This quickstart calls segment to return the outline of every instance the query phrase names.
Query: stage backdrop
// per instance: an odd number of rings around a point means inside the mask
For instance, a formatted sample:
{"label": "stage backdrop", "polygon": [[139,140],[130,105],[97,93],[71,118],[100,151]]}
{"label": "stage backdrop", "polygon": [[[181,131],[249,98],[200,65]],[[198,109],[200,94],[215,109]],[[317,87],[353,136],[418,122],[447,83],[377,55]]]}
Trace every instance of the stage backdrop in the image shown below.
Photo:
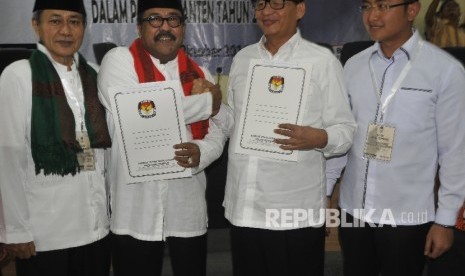
{"label": "stage backdrop", "polygon": [[[213,73],[220,71],[224,74],[228,74],[232,57],[243,47],[257,41],[260,37],[260,32],[253,20],[254,12],[250,0],[182,0],[186,13],[188,26],[186,31],[185,46],[189,54]],[[306,0],[307,8],[306,15],[300,24],[302,35],[306,38],[315,42],[321,42],[336,46],[341,45],[345,42],[368,39],[363,28],[360,15],[357,8],[361,1],[355,0]],[[88,17],[88,23],[86,35],[80,52],[89,60],[95,61],[92,44],[102,42],[112,42],[121,46],[128,46],[137,36],[136,26],[137,8],[137,0],[84,0]],[[19,1],[5,0],[0,0],[2,9],[0,13],[0,44],[19,43],[35,43],[36,39],[31,27],[31,14],[34,0],[23,0]]]}

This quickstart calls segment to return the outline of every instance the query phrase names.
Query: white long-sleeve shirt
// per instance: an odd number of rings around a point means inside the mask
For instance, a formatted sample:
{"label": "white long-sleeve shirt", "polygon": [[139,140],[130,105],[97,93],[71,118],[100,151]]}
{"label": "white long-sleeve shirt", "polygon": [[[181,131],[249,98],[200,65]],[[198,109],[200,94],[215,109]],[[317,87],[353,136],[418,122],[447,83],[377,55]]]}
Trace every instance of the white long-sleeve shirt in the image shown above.
{"label": "white long-sleeve shirt", "polygon": [[[119,145],[116,135],[111,111],[108,91],[110,87],[121,85],[133,85],[139,83],[131,54],[127,48],[119,47],[110,51],[103,60],[99,74],[99,86],[101,93],[101,99],[107,109],[109,127],[113,142],[108,161],[108,180],[110,187],[112,216],[111,221],[111,231],[117,234],[126,234],[141,240],[163,240],[168,236],[185,237],[199,236],[206,233],[207,221],[206,198],[205,200],[206,179],[203,169],[220,156],[226,139],[223,133],[214,123],[210,121],[209,132],[203,140],[192,141],[199,146],[201,153],[201,159],[199,167],[193,169],[193,176],[189,178],[146,182],[134,184],[126,184],[123,172],[124,163],[120,154]],[[183,97],[182,98],[186,124],[209,118],[212,110],[212,99],[210,93]],[[152,57],[154,64],[167,80],[179,80],[179,75],[177,58],[165,64],[160,64],[159,60]],[[209,72],[202,68],[207,80],[213,83],[213,78]],[[188,140],[192,139],[190,127],[186,125]]]}
{"label": "white long-sleeve shirt", "polygon": [[[355,124],[343,86],[342,75],[342,68],[339,61],[326,49],[303,39],[298,31],[288,42],[284,44],[273,57],[264,46],[264,36],[259,43],[246,47],[235,56],[230,72],[228,95],[228,104],[230,108],[222,109],[215,119],[228,124],[225,128],[225,132],[231,135],[229,154],[226,192],[224,202],[226,218],[234,225],[239,226],[279,230],[292,229],[310,226],[321,225],[325,219],[320,217],[320,211],[325,208],[326,189],[325,168],[325,156],[344,153],[350,148]],[[250,60],[260,57],[264,60],[279,62],[305,62],[311,64],[310,85],[304,89],[308,96],[302,125],[325,129],[328,135],[328,142],[326,148],[300,151],[297,162],[287,162],[247,155],[236,154],[234,149],[239,133],[239,120],[245,103],[247,72]],[[279,213],[280,218],[273,222],[267,221],[270,217],[270,211]],[[291,216],[304,215],[315,215],[310,219],[303,219]],[[286,213],[292,217],[282,219]]]}
{"label": "white long-sleeve shirt", "polygon": [[[31,152],[31,136],[32,81],[29,60],[20,60],[8,66],[3,72],[0,78],[0,152],[0,190],[5,228],[0,230],[0,243],[24,243],[33,241],[37,251],[45,251],[61,249],[79,246],[91,243],[105,237],[109,231],[109,221],[107,209],[107,198],[104,179],[104,149],[94,149],[96,170],[78,173],[74,176],[68,175],[64,176],[35,174],[35,167]],[[82,115],[80,106],[84,107],[82,84],[75,64],[72,65],[72,70],[68,72],[66,66],[54,62],[45,47],[38,43],[38,49],[47,55],[60,76],[68,102],[73,112],[76,122],[76,131],[81,131],[81,125]],[[79,61],[76,53],[74,61]]]}
{"label": "white long-sleeve shirt", "polygon": [[[363,218],[378,223],[391,224],[393,217],[397,225],[416,225],[432,221],[446,225],[454,225],[457,214],[465,195],[465,71],[461,64],[445,52],[425,41],[424,42],[416,31],[411,38],[394,53],[391,59],[385,58],[378,43],[350,59],[345,65],[344,76],[352,107],[358,126],[354,136],[354,144],[344,159],[331,160],[327,163],[328,177],[328,195],[332,190],[332,185],[347,161],[340,189],[340,207],[358,218],[359,208],[371,216]],[[374,88],[370,75],[370,63],[379,87],[383,84],[381,102],[385,104],[386,98],[393,95],[391,88],[405,66],[416,55],[410,70],[385,110],[384,124],[395,127],[395,134],[391,161],[387,162],[364,158],[364,149],[368,125],[380,119],[377,96],[378,91]],[[436,213],[434,203],[434,184],[438,165],[440,182],[438,207]],[[394,216],[383,216],[383,212]]]}

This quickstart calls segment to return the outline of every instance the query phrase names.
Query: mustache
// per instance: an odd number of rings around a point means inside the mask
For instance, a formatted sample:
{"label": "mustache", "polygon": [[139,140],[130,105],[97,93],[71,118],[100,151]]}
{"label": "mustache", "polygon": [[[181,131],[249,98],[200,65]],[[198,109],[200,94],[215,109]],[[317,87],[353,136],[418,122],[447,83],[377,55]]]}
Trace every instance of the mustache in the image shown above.
{"label": "mustache", "polygon": [[170,32],[160,32],[159,34],[154,37],[155,41],[159,41],[163,36],[167,37],[172,40],[176,40],[176,37]]}

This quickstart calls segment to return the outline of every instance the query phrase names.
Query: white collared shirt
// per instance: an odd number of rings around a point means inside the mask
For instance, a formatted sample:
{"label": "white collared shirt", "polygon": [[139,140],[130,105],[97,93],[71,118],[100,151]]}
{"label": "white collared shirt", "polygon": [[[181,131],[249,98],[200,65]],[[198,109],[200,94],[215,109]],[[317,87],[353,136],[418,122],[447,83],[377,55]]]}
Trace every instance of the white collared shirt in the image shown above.
{"label": "white collared shirt", "polygon": [[[214,120],[229,123],[225,131],[231,133],[226,190],[224,202],[226,217],[233,225],[239,226],[278,230],[292,229],[320,225],[324,222],[324,217],[320,217],[320,211],[325,208],[325,156],[345,153],[350,147],[355,124],[344,90],[342,79],[342,67],[333,54],[325,48],[302,39],[299,31],[288,42],[283,45],[275,55],[271,55],[264,47],[264,37],[257,43],[243,49],[235,57],[230,72],[228,95],[229,108],[222,109]],[[325,129],[328,135],[328,145],[322,149],[299,151],[298,162],[281,161],[234,153],[234,149],[239,133],[239,121],[246,99],[246,83],[250,59],[257,59],[280,62],[305,62],[311,65],[310,85],[305,90],[308,96],[302,125]],[[287,213],[291,214],[290,221],[278,219],[278,224],[266,222],[270,211],[283,215]],[[313,219],[301,219],[293,220],[292,215],[314,215]]]}
{"label": "white collared shirt", "polygon": [[[194,169],[192,177],[179,179],[146,182],[134,184],[126,183],[123,169],[124,163],[120,154],[119,145],[114,128],[114,124],[110,106],[108,90],[113,86],[138,84],[139,82],[134,66],[133,57],[127,48],[119,47],[111,50],[103,59],[98,78],[101,99],[107,110],[110,133],[113,138],[111,151],[108,157],[108,172],[107,177],[110,188],[112,216],[111,221],[111,232],[122,235],[126,234],[140,240],[159,241],[171,236],[182,237],[192,237],[205,234],[207,226],[207,215],[205,195],[206,179],[203,169],[220,156],[226,139],[222,131],[210,120],[209,132],[203,140],[192,141],[199,146],[201,153],[201,159],[199,167]],[[182,97],[186,124],[209,118],[212,110],[212,100],[211,93]],[[167,80],[179,80],[179,75],[177,58],[165,64],[160,64],[158,60],[152,57],[154,64]],[[209,72],[202,68],[206,79],[213,83],[213,78]],[[192,135],[189,126],[186,126],[187,138],[191,141]]]}
{"label": "white collared shirt", "polygon": [[[461,64],[447,53],[420,38],[418,32],[414,32],[413,36],[389,58],[384,57],[378,43],[353,57],[345,65],[344,76],[353,112],[358,124],[354,137],[354,144],[347,155],[348,159],[340,190],[340,206],[358,218],[356,209],[364,209],[366,213],[376,211],[366,218],[376,223],[392,224],[392,217],[397,225],[416,225],[432,221],[446,225],[454,225],[457,214],[465,195],[465,71]],[[417,55],[408,74],[393,97],[384,114],[384,124],[396,128],[391,161],[387,162],[366,159],[363,153],[369,124],[379,120],[376,90],[372,84],[368,61],[372,65],[374,77],[379,85],[383,84],[381,103],[385,102],[386,97],[392,95],[391,87],[407,63],[415,55]],[[344,158],[328,161],[328,195],[345,162]],[[439,205],[436,213],[434,203],[434,186],[436,173],[438,166],[441,185],[439,189]],[[424,44],[416,54],[420,41]]]}
{"label": "white collared shirt", "polygon": [[[35,167],[31,152],[31,123],[32,91],[31,70],[29,60],[20,60],[10,65],[5,69],[0,78],[0,144],[0,188],[3,206],[4,223],[0,228],[0,243],[23,243],[33,241],[37,251],[45,251],[61,249],[79,246],[91,243],[105,237],[109,231],[109,222],[104,177],[104,150],[95,148],[96,170],[78,173],[74,176],[69,175],[63,176],[35,174]],[[70,106],[77,122],[81,121],[81,115],[77,103],[83,107],[82,87],[76,64],[72,65],[72,71],[67,72],[67,67],[53,61],[45,47],[39,43],[37,48],[48,56],[61,79],[66,79],[76,85],[70,86],[63,85]],[[76,123],[76,132],[81,130],[81,123]],[[75,61],[79,60],[75,54]],[[75,103],[72,98],[76,99]]]}

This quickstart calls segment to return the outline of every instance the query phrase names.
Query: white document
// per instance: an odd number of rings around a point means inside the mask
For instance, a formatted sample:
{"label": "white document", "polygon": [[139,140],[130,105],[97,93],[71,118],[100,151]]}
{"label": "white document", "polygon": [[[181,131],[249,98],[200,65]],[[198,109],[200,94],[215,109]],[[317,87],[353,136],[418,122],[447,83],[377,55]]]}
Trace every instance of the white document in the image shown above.
{"label": "white document", "polygon": [[174,145],[187,141],[185,124],[181,100],[181,87],[179,81],[163,81],[130,86],[114,87],[110,88],[111,106],[118,140],[120,147],[120,154],[125,166],[128,183],[135,183],[148,181],[188,177],[192,176],[191,169],[179,166],[174,159],[175,153]]}
{"label": "white document", "polygon": [[309,64],[274,64],[259,60],[252,60],[249,67],[246,90],[247,96],[243,107],[239,124],[239,137],[235,146],[235,153],[252,155],[288,161],[297,161],[298,155],[298,151],[281,150],[278,145],[272,141],[276,138],[287,138],[284,136],[273,133],[280,123],[287,123],[301,125],[304,113],[307,94],[306,90],[309,86],[311,67]]}

